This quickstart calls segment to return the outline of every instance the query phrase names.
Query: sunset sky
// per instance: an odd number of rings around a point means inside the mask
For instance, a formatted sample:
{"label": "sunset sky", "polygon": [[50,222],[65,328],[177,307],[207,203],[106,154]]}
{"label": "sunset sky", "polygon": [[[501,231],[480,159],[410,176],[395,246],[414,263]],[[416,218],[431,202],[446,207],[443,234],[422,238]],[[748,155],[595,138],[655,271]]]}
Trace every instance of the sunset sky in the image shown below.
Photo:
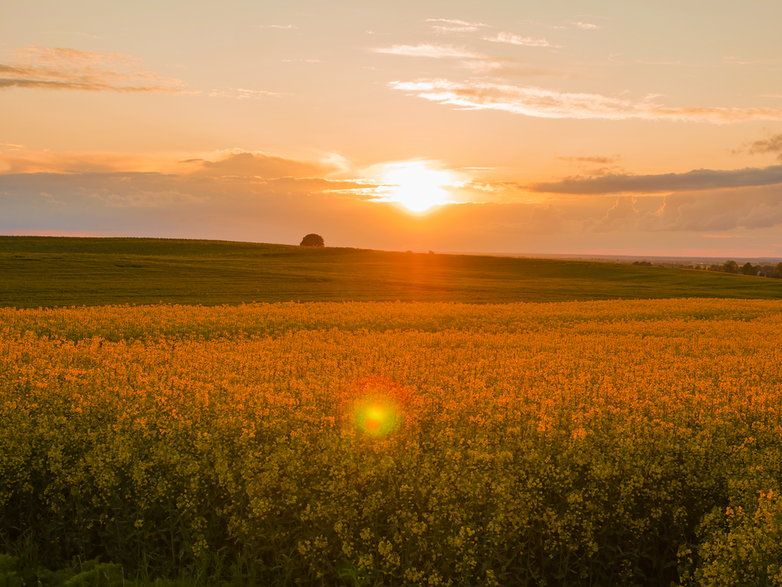
{"label": "sunset sky", "polygon": [[103,0],[27,0],[5,3],[0,24],[0,234],[186,237],[297,244],[305,233],[319,232],[330,246],[470,252],[766,257],[782,257],[782,3],[778,0],[532,1],[196,0],[114,2]]}

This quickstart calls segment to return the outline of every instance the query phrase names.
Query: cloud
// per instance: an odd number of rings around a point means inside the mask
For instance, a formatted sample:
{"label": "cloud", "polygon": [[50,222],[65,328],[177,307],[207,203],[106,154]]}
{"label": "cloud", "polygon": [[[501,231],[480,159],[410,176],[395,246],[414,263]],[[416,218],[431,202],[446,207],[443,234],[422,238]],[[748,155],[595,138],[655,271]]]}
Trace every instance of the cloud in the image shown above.
{"label": "cloud", "polygon": [[298,243],[302,235],[314,229],[323,234],[331,245],[340,234],[345,245],[355,244],[347,234],[366,233],[367,237],[383,231],[394,208],[364,201],[369,198],[355,191],[367,186],[350,180],[330,180],[322,177],[306,178],[267,178],[234,176],[205,176],[195,173],[86,172],[82,173],[22,173],[0,174],[0,233],[30,233],[77,232],[102,235],[169,236]]}
{"label": "cloud", "polygon": [[725,56],[723,59],[723,63],[730,65],[744,65],[767,64],[775,64],[781,61],[777,58],[746,58],[735,56]]}
{"label": "cloud", "polygon": [[641,227],[653,230],[720,231],[739,229],[763,229],[776,227],[782,224],[782,191],[779,186],[764,186],[733,190],[725,190],[717,192],[696,192],[676,194],[665,197],[662,205],[654,217],[647,218]]}
{"label": "cloud", "polygon": [[668,107],[653,102],[651,98],[635,101],[589,93],[576,93],[533,87],[508,85],[474,81],[455,82],[443,79],[389,82],[390,87],[427,100],[468,110],[498,110],[531,117],[622,120],[635,119],[697,122],[718,124],[756,120],[782,120],[782,108],[681,107]]}
{"label": "cloud", "polygon": [[269,97],[277,97],[283,95],[277,92],[261,90],[256,90],[241,88],[235,88],[233,89],[215,89],[208,92],[207,95],[211,97],[222,97],[242,100],[253,99],[259,99]]}
{"label": "cloud", "polygon": [[221,151],[204,158],[172,159],[171,155],[131,155],[123,153],[92,153],[35,151],[19,145],[0,144],[0,174],[25,174],[42,173],[65,174],[100,173],[153,172],[176,176],[186,176],[220,178],[261,178],[265,179],[329,177],[334,174],[347,172],[349,163],[337,154],[326,154],[321,162],[300,161],[257,152],[249,152],[238,150]]}
{"label": "cloud", "polygon": [[0,173],[35,173],[44,172],[67,173],[94,172],[110,172],[131,169],[138,171],[149,171],[174,170],[182,166],[171,163],[171,158],[158,155],[132,155],[121,153],[59,152],[32,150],[20,145],[7,145],[0,145]]}
{"label": "cloud", "polygon": [[486,24],[478,22],[470,22],[456,19],[436,18],[430,18],[425,21],[431,23],[432,29],[438,32],[446,33],[453,32],[472,32],[488,26]]}
{"label": "cloud", "polygon": [[0,192],[15,195],[25,194],[40,197],[50,202],[53,194],[58,194],[57,204],[62,205],[75,198],[95,202],[111,207],[157,208],[174,204],[202,202],[229,203],[232,198],[277,198],[287,196],[313,196],[326,193],[350,195],[352,190],[367,187],[351,180],[330,180],[323,178],[295,178],[291,177],[271,178],[228,176],[206,177],[195,174],[178,174],[151,172],[85,172],[81,173],[22,173],[0,174]]}
{"label": "cloud", "polygon": [[372,51],[379,53],[389,54],[413,57],[421,57],[439,59],[483,59],[487,56],[467,50],[446,45],[420,44],[416,45],[396,45],[384,48],[377,48]]}
{"label": "cloud", "polygon": [[753,142],[750,146],[749,152],[753,154],[758,153],[776,153],[778,159],[782,160],[782,134],[777,134],[765,139]]}
{"label": "cloud", "polygon": [[579,163],[602,164],[608,164],[616,162],[619,158],[618,156],[607,157],[595,156],[586,156],[574,157],[564,156],[560,156],[556,158],[563,161],[567,161]]}
{"label": "cloud", "polygon": [[583,30],[595,30],[601,28],[597,25],[592,23],[585,22],[575,21],[570,24],[574,27]]}
{"label": "cloud", "polygon": [[215,161],[200,160],[200,168],[195,172],[201,175],[270,178],[308,178],[320,176],[333,172],[336,168],[326,165],[297,161],[259,153],[239,152]]}
{"label": "cloud", "polygon": [[561,46],[552,44],[548,40],[541,38],[525,37],[507,32],[500,32],[492,36],[483,38],[484,40],[492,42],[531,47],[537,47],[558,48]]}
{"label": "cloud", "polygon": [[116,53],[103,53],[64,48],[54,48],[34,46],[20,50],[15,54],[18,62],[11,64],[0,64],[0,89],[19,88],[130,92],[183,92],[181,81],[171,78],[164,78],[140,68],[136,59],[128,55]]}
{"label": "cloud", "polygon": [[527,187],[532,191],[546,193],[598,195],[602,194],[676,192],[715,189],[725,189],[743,187],[782,184],[782,165],[763,168],[749,168],[734,170],[716,170],[700,169],[687,172],[650,175],[631,175],[615,174],[585,178],[581,177],[569,178],[558,181],[537,183]]}
{"label": "cloud", "polygon": [[48,89],[82,90],[93,91],[141,92],[139,93],[152,92],[171,92],[178,93],[181,91],[173,88],[164,88],[157,86],[119,86],[94,82],[72,82],[48,80],[33,80],[21,78],[0,78],[0,89],[19,88]]}
{"label": "cloud", "polygon": [[144,93],[158,92],[221,97],[244,100],[281,95],[275,92],[241,88],[217,89],[202,91],[185,89],[182,81],[176,79],[163,77],[140,68],[139,60],[129,55],[118,53],[103,53],[64,48],[56,48],[33,46],[15,52],[16,63],[0,63],[0,90],[18,88],[53,90],[75,90],[99,92]]}
{"label": "cloud", "polygon": [[[759,242],[766,257],[780,253],[778,225],[782,224],[782,199],[778,185],[645,196],[547,196],[532,200],[507,201],[519,186],[498,182],[471,183],[464,188],[484,192],[493,201],[445,206],[422,218],[412,218],[391,203],[372,201],[371,190],[379,186],[355,180],[329,180],[323,177],[258,177],[256,166],[237,176],[232,154],[207,161],[192,159],[180,173],[141,172],[0,173],[0,233],[77,234],[229,239],[297,244],[303,235],[314,230],[323,235],[329,245],[405,250],[543,252],[645,251],[660,254],[685,254],[688,249],[738,256],[732,239],[711,239],[710,249],[703,248],[703,234],[742,234],[752,238],[740,241],[745,248],[755,246],[753,256],[760,255]],[[269,176],[289,170],[287,160],[269,155],[260,158]],[[202,169],[216,170],[215,176],[197,172]],[[271,165],[275,159],[284,161],[276,169]]]}

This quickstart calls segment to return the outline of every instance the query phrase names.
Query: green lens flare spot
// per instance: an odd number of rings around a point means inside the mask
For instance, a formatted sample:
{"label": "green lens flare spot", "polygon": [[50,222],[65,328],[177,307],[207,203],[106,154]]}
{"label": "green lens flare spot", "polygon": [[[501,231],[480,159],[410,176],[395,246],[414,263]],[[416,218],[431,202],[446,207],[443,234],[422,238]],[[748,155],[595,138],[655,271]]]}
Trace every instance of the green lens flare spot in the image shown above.
{"label": "green lens flare spot", "polygon": [[370,397],[357,401],[354,412],[354,421],[357,428],[366,435],[375,438],[385,438],[397,430],[401,424],[401,415],[395,403],[388,399],[381,397]]}

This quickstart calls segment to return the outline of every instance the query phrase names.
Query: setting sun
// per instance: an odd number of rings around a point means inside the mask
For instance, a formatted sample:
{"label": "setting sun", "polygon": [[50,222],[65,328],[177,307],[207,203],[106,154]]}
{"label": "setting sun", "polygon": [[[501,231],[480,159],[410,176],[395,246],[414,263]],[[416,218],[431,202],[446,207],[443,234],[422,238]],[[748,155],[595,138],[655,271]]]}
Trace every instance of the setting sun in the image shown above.
{"label": "setting sun", "polygon": [[395,163],[386,165],[381,177],[388,186],[388,199],[397,203],[412,212],[420,213],[425,212],[434,207],[452,202],[446,187],[457,185],[456,179],[452,173],[442,170],[432,169],[426,162],[420,161],[407,162]]}

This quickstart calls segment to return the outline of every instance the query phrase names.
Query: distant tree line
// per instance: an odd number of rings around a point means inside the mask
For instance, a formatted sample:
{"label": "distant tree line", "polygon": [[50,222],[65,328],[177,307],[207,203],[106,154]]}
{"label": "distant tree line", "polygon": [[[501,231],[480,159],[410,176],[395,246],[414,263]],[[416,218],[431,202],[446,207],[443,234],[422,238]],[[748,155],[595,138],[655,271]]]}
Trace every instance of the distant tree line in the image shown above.
{"label": "distant tree line", "polygon": [[754,265],[747,261],[744,265],[740,265],[735,261],[729,260],[722,264],[714,264],[709,266],[709,270],[736,274],[753,275],[775,278],[782,278],[782,262],[775,265],[761,264]]}
{"label": "distant tree line", "polygon": [[[775,278],[782,278],[782,262],[773,265],[769,264],[753,264],[749,262],[739,265],[735,260],[729,260],[721,264],[713,264],[709,265],[701,264],[685,264],[666,262],[660,263],[660,266],[666,266],[686,269],[716,271],[721,272]],[[633,261],[633,265],[642,266],[652,266],[651,262],[645,260]]]}

